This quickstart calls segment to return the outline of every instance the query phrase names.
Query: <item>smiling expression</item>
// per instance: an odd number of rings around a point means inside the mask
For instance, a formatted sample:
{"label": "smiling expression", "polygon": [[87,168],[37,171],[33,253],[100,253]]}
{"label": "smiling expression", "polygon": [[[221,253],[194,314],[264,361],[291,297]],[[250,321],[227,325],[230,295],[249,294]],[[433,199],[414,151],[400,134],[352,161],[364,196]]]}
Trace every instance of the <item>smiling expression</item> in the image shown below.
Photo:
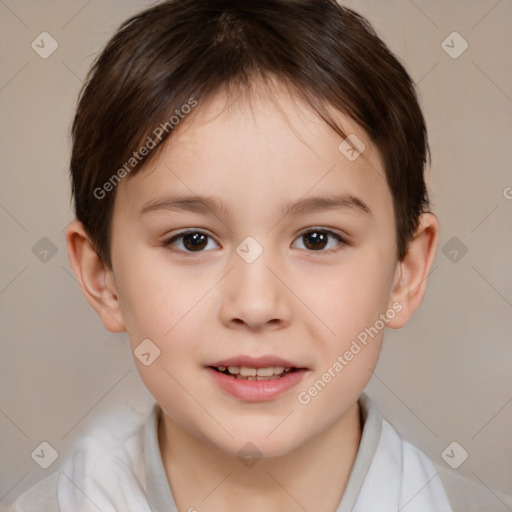
{"label": "smiling expression", "polygon": [[[371,327],[392,304],[392,291],[398,267],[393,203],[378,151],[358,125],[339,113],[346,134],[356,134],[366,147],[362,155],[351,162],[339,149],[342,139],[303,104],[279,89],[273,101],[263,94],[227,104],[223,91],[202,106],[174,132],[158,158],[137,174],[122,180],[118,187],[112,222],[112,252],[113,272],[124,326],[129,332],[132,351],[146,338],[160,350],[160,356],[148,367],[135,360],[140,376],[165,413],[165,421],[178,426],[192,435],[233,454],[248,440],[269,456],[287,453],[341,420],[357,400],[377,363],[383,331],[379,332],[308,405],[299,404],[297,396],[319,379],[365,328]],[[240,357],[268,359],[252,366],[274,366],[276,357],[303,371],[293,383],[275,394],[235,395],[218,380],[234,379],[209,368],[228,359],[235,363]],[[242,385],[264,388],[281,379],[246,382]]]}

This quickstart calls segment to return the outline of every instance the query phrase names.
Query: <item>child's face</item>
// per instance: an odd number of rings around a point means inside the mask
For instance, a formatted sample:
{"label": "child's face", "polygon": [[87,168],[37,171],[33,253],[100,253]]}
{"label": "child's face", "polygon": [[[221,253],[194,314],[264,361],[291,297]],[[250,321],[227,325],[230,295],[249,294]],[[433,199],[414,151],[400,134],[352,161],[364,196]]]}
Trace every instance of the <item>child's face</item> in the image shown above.
{"label": "child's face", "polygon": [[[132,351],[146,338],[159,348],[161,354],[149,367],[134,359],[145,385],[177,426],[233,455],[249,440],[268,456],[288,453],[343,419],[359,397],[377,362],[383,336],[382,317],[393,305],[393,287],[399,274],[392,198],[376,148],[354,122],[342,116],[346,134],[355,133],[367,146],[362,156],[351,162],[338,148],[341,141],[318,117],[282,92],[276,96],[295,132],[269,99],[252,97],[252,109],[244,99],[225,107],[225,95],[220,95],[197,113],[191,123],[182,125],[152,165],[118,184],[112,227],[112,257],[114,278],[124,325],[130,334]],[[252,357],[268,356],[288,360],[294,367],[307,368],[291,388],[259,397],[232,394],[219,384],[220,379],[235,379],[214,374],[207,366],[242,355]],[[191,209],[153,209],[141,214],[144,204],[184,196],[198,199],[206,195],[224,204],[227,210]],[[347,199],[345,206],[284,214],[285,206],[314,198],[341,196]],[[205,234],[208,238],[178,238],[167,248],[164,243],[185,229]],[[361,341],[365,328],[373,328],[364,345]],[[346,246],[326,230],[331,230],[346,240]],[[321,392],[308,391],[319,379]],[[262,384],[268,388],[278,379]],[[331,379],[322,376],[331,369]],[[352,358],[344,357],[351,348]]]}

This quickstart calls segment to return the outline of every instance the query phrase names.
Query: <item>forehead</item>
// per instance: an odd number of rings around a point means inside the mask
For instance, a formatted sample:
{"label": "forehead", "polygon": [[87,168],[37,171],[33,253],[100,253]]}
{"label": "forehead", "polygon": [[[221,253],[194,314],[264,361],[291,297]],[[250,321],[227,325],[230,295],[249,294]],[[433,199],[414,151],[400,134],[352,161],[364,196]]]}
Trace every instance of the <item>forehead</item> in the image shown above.
{"label": "forehead", "polygon": [[245,210],[257,204],[261,210],[275,202],[325,193],[342,192],[360,197],[366,204],[381,203],[388,212],[392,201],[378,150],[363,130],[352,120],[331,108],[331,113],[351,140],[361,149],[360,143],[364,143],[364,151],[359,155],[307,105],[281,85],[275,83],[272,90],[252,88],[250,93],[233,96],[222,90],[203,103],[199,103],[170,136],[158,157],[136,174],[121,182],[117,191],[123,204],[139,208],[152,199],[166,193],[215,196],[232,208]]}

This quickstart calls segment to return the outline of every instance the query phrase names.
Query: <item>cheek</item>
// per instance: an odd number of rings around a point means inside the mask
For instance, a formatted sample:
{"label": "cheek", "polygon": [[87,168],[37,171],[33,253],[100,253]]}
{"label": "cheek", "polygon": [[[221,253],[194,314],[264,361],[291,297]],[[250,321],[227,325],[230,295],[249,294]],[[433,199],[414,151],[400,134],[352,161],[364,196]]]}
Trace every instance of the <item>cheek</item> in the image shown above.
{"label": "cheek", "polygon": [[185,359],[194,360],[192,356],[201,342],[201,337],[197,334],[209,313],[205,309],[209,304],[207,293],[217,282],[218,276],[211,272],[200,272],[192,266],[185,268],[170,264],[163,253],[154,249],[133,253],[129,258],[120,263],[120,302],[129,335],[132,351],[145,339],[150,339],[160,350],[159,363],[170,370],[181,368]]}
{"label": "cheek", "polygon": [[177,267],[166,263],[159,250],[151,250],[136,252],[119,262],[120,274],[119,286],[121,306],[128,330],[133,343],[140,339],[147,338],[153,338],[164,343],[171,337],[175,327],[190,311],[204,293],[205,283],[199,282],[199,277],[191,273],[184,275],[183,270]]}
{"label": "cheek", "polygon": [[389,285],[391,277],[390,266],[383,262],[384,258],[380,255],[376,256],[369,250],[364,253],[359,252],[350,257],[337,268],[330,268],[307,278],[304,282],[301,292],[302,296],[307,297],[306,303],[319,319],[315,324],[325,334],[321,336],[326,340],[332,339],[331,347],[342,348],[366,328],[371,326],[379,319],[379,315],[385,313],[388,307],[389,293]]}
{"label": "cheek", "polygon": [[[323,289],[318,286],[308,295],[312,310],[318,313],[322,320],[330,329],[322,328],[322,335],[315,334],[315,350],[318,356],[314,374],[302,388],[297,398],[298,406],[308,418],[323,417],[322,428],[336,421],[345,410],[356,401],[370,379],[377,364],[382,344],[386,323],[381,316],[391,319],[388,308],[388,274],[384,265],[378,265],[375,257],[360,255],[337,272]],[[312,420],[310,426],[312,432],[316,432],[321,426]],[[316,321],[315,326],[324,325]]]}
{"label": "cheek", "polygon": [[122,306],[129,334],[130,345],[136,368],[144,384],[156,401],[179,417],[187,414],[187,407],[191,407],[182,387],[190,388],[189,375],[192,361],[196,360],[201,337],[196,334],[201,324],[199,319],[205,315],[204,309],[205,303],[200,300],[208,288],[208,283],[193,283],[186,277],[170,267],[164,269],[155,264],[142,267],[135,266],[123,282],[123,302]]}

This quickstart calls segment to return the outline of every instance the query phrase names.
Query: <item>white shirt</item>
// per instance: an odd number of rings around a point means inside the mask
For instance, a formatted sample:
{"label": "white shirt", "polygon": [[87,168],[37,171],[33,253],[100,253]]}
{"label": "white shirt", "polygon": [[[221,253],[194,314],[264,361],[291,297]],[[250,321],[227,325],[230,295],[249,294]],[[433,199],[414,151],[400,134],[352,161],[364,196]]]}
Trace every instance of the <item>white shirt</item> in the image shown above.
{"label": "white shirt", "polygon": [[[26,491],[9,507],[0,509],[12,512],[111,512],[178,512],[162,461],[158,441],[158,419],[162,411],[158,404],[154,404],[149,415],[144,416],[128,406],[124,406],[96,424],[85,437],[81,437],[59,469]],[[363,392],[359,400],[363,428],[361,440],[345,491],[336,512],[505,512],[512,510],[512,497],[498,493],[457,474],[452,470],[435,464],[418,448],[400,437],[396,430],[382,416],[376,404]]]}

